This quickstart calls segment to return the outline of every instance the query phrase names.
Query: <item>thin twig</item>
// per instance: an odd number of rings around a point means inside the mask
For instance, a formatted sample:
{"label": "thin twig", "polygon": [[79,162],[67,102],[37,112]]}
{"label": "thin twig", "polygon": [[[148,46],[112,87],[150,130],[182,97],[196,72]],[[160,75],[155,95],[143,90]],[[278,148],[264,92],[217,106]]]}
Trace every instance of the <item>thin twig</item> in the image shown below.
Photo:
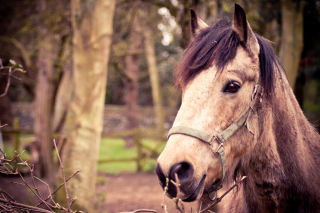
{"label": "thin twig", "polygon": [[13,68],[9,67],[8,72],[9,73],[8,76],[7,84],[6,85],[5,90],[1,95],[0,93],[0,97],[2,97],[6,95],[10,85],[11,81],[10,79],[11,71],[11,69]]}
{"label": "thin twig", "polygon": [[2,97],[6,95],[8,91],[9,87],[11,83],[11,77],[16,78],[14,79],[22,80],[16,76],[12,75],[16,72],[19,72],[26,73],[26,71],[20,68],[15,68],[11,66],[3,66],[2,61],[0,58],[0,70],[7,69],[8,69],[8,74],[5,75],[8,75],[8,78],[6,86],[4,91],[1,95],[0,93],[0,97]]}
{"label": "thin twig", "polygon": [[133,213],[140,213],[142,212],[149,213],[147,212],[156,213],[158,212],[156,210],[146,209],[139,209],[132,212]]}
{"label": "thin twig", "polygon": [[246,177],[247,176],[243,176],[240,180],[235,182],[233,186],[228,189],[221,197],[216,199],[215,202],[214,202],[204,209],[199,212],[202,213],[208,210],[215,205],[220,202],[221,202],[221,201],[223,198],[224,197],[234,188],[240,184]]}
{"label": "thin twig", "polygon": [[[37,177],[35,177],[36,179],[46,185],[48,189],[49,193],[49,198],[51,198],[51,200],[56,206],[56,204],[53,199],[52,196],[49,184],[48,184],[39,178]],[[48,201],[46,200],[41,200],[41,204],[42,203],[45,201]]]}
{"label": "thin twig", "polygon": [[69,198],[67,187],[66,180],[64,172],[63,164],[62,163],[59,153],[55,140],[53,140],[53,141],[57,155],[57,156],[59,160],[61,170],[63,178],[64,185],[66,196],[67,203],[68,207],[68,212],[72,212],[70,203]]}
{"label": "thin twig", "polygon": [[[62,167],[62,174],[64,179],[64,183],[62,183],[52,194],[48,184],[40,179],[33,175],[33,165],[29,165],[27,161],[22,160],[21,155],[23,152],[20,155],[16,150],[13,159],[5,159],[6,155],[0,148],[0,153],[4,158],[0,158],[0,173],[9,174],[18,174],[23,182],[16,182],[4,180],[6,182],[20,185],[27,186],[31,191],[40,201],[37,207],[27,205],[21,204],[17,202],[8,194],[4,191],[0,189],[0,212],[39,212],[44,213],[53,212],[52,208],[53,209],[57,209],[62,210],[65,212],[72,213],[71,206],[75,200],[75,198],[71,200],[68,204],[68,209],[61,206],[52,199],[52,195],[56,193],[64,184],[66,189],[66,182],[76,175],[80,171],[77,171],[73,174],[66,180],[64,173],[61,159],[58,152],[57,153],[59,160],[60,164]],[[47,185],[48,189],[50,195],[44,200],[41,195],[35,183],[35,179],[36,179]],[[30,171],[32,179],[32,185],[27,182],[19,171],[18,168],[19,165],[26,166]],[[43,209],[38,207],[42,203],[46,205],[49,210]],[[50,198],[54,206],[46,201]],[[55,143],[54,144],[57,152],[57,147]],[[0,64],[2,63],[0,58]],[[15,210],[18,209],[18,211]]]}
{"label": "thin twig", "polygon": [[[52,194],[47,197],[44,201],[46,201],[51,198],[53,194],[54,195],[63,185],[64,187],[64,183],[62,183]],[[77,171],[71,175],[67,180],[66,178],[66,182],[67,182],[74,176],[81,171],[79,170]],[[37,206],[41,205],[43,201],[42,201],[35,206]],[[69,205],[72,206],[72,204]]]}
{"label": "thin twig", "polygon": [[203,203],[201,200],[199,206],[198,211],[200,212],[202,207],[202,203]]}
{"label": "thin twig", "polygon": [[75,202],[77,198],[75,197],[76,198],[72,198],[70,204],[70,206],[72,206],[74,202]]}
{"label": "thin twig", "polygon": [[168,188],[169,180],[170,179],[166,178],[166,186],[164,187],[164,191],[163,198],[161,206],[164,210],[164,213],[169,213],[167,211],[167,207],[164,202],[166,193],[167,193]]}
{"label": "thin twig", "polygon": [[4,197],[4,195],[8,197],[13,201],[15,201],[13,197],[12,197],[7,193],[3,190],[0,190],[1,195],[5,198],[3,199],[7,199]]}
{"label": "thin twig", "polygon": [[[1,125],[0,128],[7,126],[9,124],[3,124],[5,125]],[[1,150],[1,152],[2,152],[2,151]]]}
{"label": "thin twig", "polygon": [[6,203],[11,205],[13,207],[11,208],[16,208],[22,210],[26,210],[34,212],[48,213],[52,213],[52,211],[50,211],[36,207],[31,206],[27,205],[12,201],[9,201],[5,199],[0,198],[0,202],[2,203]]}
{"label": "thin twig", "polygon": [[[21,164],[27,167],[31,171],[31,175],[33,186],[27,183],[21,174],[22,173],[18,173],[21,178],[27,187],[37,196],[39,200],[43,200],[43,199],[35,183],[33,172],[33,171],[30,166],[27,162],[22,160],[21,155],[24,151],[19,155],[17,151],[15,151],[18,158],[22,163]],[[44,202],[44,203],[51,212],[53,212],[51,208],[53,206],[46,202]]]}
{"label": "thin twig", "polygon": [[[171,182],[176,186],[177,194],[176,198],[173,199],[176,205],[176,207],[180,212],[181,213],[185,213],[184,206],[181,199],[180,198],[180,192],[181,194],[180,188],[180,184],[179,179],[177,173],[175,173],[175,178],[176,182],[175,183],[172,179]],[[182,205],[179,205],[180,204]]]}
{"label": "thin twig", "polygon": [[[21,179],[22,179],[25,184],[25,186],[26,186],[30,189],[32,193],[38,197],[38,199],[43,200],[41,196],[38,191],[37,187],[35,185],[34,187],[27,183],[26,181],[21,174],[22,173],[17,173],[19,174]],[[44,203],[47,207],[47,208],[52,211],[49,212],[53,212],[48,203],[44,202]]]}

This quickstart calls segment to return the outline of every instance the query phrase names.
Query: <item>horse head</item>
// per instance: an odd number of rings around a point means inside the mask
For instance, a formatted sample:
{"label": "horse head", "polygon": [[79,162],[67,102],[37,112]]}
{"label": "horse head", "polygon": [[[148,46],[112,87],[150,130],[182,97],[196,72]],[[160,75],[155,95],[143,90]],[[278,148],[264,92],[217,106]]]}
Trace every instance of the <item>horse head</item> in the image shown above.
{"label": "horse head", "polygon": [[[177,193],[176,187],[170,180],[176,181],[176,174],[180,184],[180,198],[185,201],[193,201],[199,198],[205,193],[209,193],[218,190],[224,178],[226,169],[230,168],[238,157],[245,155],[254,147],[260,132],[259,125],[259,108],[262,99],[263,89],[265,83],[261,78],[260,62],[261,58],[259,57],[260,47],[258,40],[247,21],[245,11],[236,3],[232,24],[221,21],[210,27],[205,23],[192,11],[191,22],[192,32],[194,36],[193,40],[185,51],[177,68],[176,79],[178,87],[182,89],[182,103],[169,134],[167,143],[165,148],[159,157],[156,171],[163,189],[167,184],[167,194],[171,197],[176,197]],[[263,76],[264,80],[269,76]]]}

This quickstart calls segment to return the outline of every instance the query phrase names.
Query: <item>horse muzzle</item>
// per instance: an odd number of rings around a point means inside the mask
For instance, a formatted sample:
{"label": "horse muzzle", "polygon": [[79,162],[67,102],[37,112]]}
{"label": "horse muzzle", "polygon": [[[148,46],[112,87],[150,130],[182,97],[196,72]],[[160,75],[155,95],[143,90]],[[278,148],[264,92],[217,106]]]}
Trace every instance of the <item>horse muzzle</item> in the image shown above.
{"label": "horse muzzle", "polygon": [[[202,193],[205,179],[206,179],[206,175],[203,175],[201,179],[197,181],[194,177],[194,171],[193,167],[189,162],[185,162],[175,164],[171,167],[169,171],[168,176],[165,176],[159,164],[157,165],[156,170],[160,183],[160,184],[170,198],[174,198],[178,196],[181,199],[186,202],[191,202],[197,199],[200,193]],[[179,185],[180,192],[177,196],[177,186],[173,183],[177,183],[176,178],[176,174],[179,180]]]}

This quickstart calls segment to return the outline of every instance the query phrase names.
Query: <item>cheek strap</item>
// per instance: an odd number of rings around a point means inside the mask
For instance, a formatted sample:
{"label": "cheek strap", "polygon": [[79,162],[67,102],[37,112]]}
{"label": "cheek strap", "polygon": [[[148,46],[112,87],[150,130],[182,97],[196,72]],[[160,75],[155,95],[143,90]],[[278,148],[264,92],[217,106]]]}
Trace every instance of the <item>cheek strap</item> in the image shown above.
{"label": "cheek strap", "polygon": [[[253,106],[255,105],[257,98],[261,98],[262,92],[262,88],[260,85],[256,85],[254,91],[252,95],[252,99],[249,105],[245,111],[228,127],[223,131],[216,136],[207,134],[198,130],[191,128],[183,126],[175,126],[170,129],[168,135],[168,140],[171,135],[176,134],[181,134],[196,138],[203,142],[207,143],[211,146],[215,138],[220,143],[218,148],[214,152],[218,154],[218,156],[221,166],[222,171],[221,173],[221,177],[218,183],[215,183],[213,188],[210,189],[211,192],[216,191],[222,187],[222,183],[224,179],[226,170],[226,158],[224,150],[224,142],[239,130],[244,125],[248,130],[247,121],[250,113],[254,113],[253,110]],[[253,134],[250,130],[248,131]]]}

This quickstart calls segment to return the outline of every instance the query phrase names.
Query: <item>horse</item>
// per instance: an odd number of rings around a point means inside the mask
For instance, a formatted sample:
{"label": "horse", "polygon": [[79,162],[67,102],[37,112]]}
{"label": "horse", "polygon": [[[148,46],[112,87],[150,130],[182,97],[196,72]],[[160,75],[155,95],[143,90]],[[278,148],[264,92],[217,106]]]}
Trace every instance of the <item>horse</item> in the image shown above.
{"label": "horse", "polygon": [[[222,212],[320,212],[320,136],[304,115],[290,87],[284,70],[274,52],[271,42],[259,35],[253,32],[247,20],[244,9],[240,5],[235,4],[234,15],[231,22],[220,20],[210,27],[197,16],[195,12],[191,10],[191,31],[194,37],[184,52],[175,72],[176,86],[182,90],[182,102],[171,129],[168,134],[167,144],[157,160],[156,171],[160,184],[165,190],[167,195],[171,198],[178,196],[183,201],[189,202],[204,199],[208,196],[212,197],[222,186],[245,176],[246,178],[226,195]],[[172,181],[179,183],[179,191],[176,186]]]}

